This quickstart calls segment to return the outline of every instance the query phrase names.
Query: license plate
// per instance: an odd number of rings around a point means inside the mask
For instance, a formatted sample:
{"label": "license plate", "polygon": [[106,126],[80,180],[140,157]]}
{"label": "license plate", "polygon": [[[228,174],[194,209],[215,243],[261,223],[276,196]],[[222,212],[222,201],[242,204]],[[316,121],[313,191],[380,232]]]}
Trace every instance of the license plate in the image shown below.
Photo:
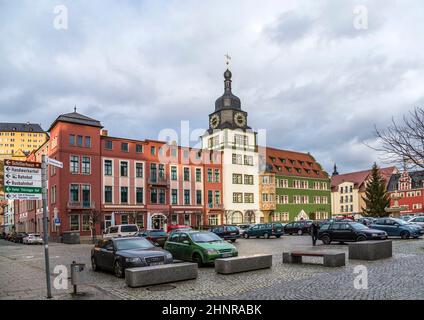
{"label": "license plate", "polygon": [[163,262],[152,262],[148,265],[151,266],[162,265],[165,263]]}
{"label": "license plate", "polygon": [[281,232],[281,229],[278,229],[275,231],[280,232]]}
{"label": "license plate", "polygon": [[230,233],[230,235],[236,235],[236,233]]}
{"label": "license plate", "polygon": [[156,241],[161,241],[165,240],[165,238],[157,238]]}
{"label": "license plate", "polygon": [[222,257],[226,258],[224,257],[230,257],[231,255],[231,253],[223,253],[222,256]]}

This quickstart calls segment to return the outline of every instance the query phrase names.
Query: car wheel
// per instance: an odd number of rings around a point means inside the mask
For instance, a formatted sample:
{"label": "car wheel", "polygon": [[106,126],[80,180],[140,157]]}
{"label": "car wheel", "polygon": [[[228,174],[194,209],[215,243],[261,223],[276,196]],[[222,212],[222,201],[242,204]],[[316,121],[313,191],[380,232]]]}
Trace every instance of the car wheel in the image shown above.
{"label": "car wheel", "polygon": [[292,234],[293,233],[289,233],[290,237]]}
{"label": "car wheel", "polygon": [[276,238],[281,238],[281,235],[276,235]]}
{"label": "car wheel", "polygon": [[193,259],[192,257],[193,262],[197,263],[198,265],[198,267],[202,267],[203,266],[203,262],[201,257],[198,253],[194,253],[196,254],[193,254]]}
{"label": "car wheel", "polygon": [[123,278],[124,276],[124,270],[122,264],[119,260],[117,260],[114,265],[114,268],[115,276],[119,278]]}
{"label": "car wheel", "polygon": [[236,239],[231,239],[232,244],[233,243],[236,242]]}
{"label": "car wheel", "polygon": [[270,237],[268,233],[265,233],[264,236],[265,239],[269,239],[269,237]]}
{"label": "car wheel", "polygon": [[361,235],[357,237],[356,241],[360,242],[361,241],[366,241],[366,237]]}
{"label": "car wheel", "polygon": [[244,233],[243,236],[246,240],[247,239],[249,238],[249,235],[246,233]]}
{"label": "car wheel", "polygon": [[301,230],[297,230],[299,231],[297,232],[299,236],[302,236],[303,235],[303,231],[300,229]]}
{"label": "car wheel", "polygon": [[322,242],[326,245],[330,244],[331,242],[331,240],[329,236],[328,235],[324,235],[321,239]]}
{"label": "car wheel", "polygon": [[100,269],[97,264],[95,257],[92,257],[91,260],[92,270],[95,272],[99,271]]}
{"label": "car wheel", "polygon": [[400,234],[402,240],[403,239],[409,239],[410,237],[410,235],[408,231],[404,231]]}

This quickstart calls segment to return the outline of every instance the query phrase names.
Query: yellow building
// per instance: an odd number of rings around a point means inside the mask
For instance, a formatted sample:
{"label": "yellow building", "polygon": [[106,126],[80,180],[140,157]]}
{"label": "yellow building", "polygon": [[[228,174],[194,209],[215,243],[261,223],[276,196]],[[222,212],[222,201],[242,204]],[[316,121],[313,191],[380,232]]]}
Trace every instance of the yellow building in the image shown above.
{"label": "yellow building", "polygon": [[0,123],[0,160],[8,158],[19,160],[25,160],[27,154],[43,145],[48,138],[48,134],[43,130],[39,124],[23,123]]}

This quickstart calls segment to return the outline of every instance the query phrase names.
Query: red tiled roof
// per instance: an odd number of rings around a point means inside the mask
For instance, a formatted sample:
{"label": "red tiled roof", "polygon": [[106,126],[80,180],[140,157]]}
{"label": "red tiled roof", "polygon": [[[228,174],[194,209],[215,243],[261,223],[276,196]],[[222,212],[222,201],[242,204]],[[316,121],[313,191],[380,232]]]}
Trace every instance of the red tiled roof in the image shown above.
{"label": "red tiled roof", "polygon": [[[361,187],[371,173],[371,169],[369,170],[349,173],[332,176],[331,181],[331,185],[332,189],[336,188],[336,187],[345,182],[350,182],[354,183],[357,188]],[[393,167],[379,168],[380,173],[384,180],[388,183],[392,174],[397,170],[396,167],[392,166]]]}
{"label": "red tiled roof", "polygon": [[[266,163],[270,171],[276,174],[294,176],[315,178],[328,179],[328,175],[321,166],[310,154],[286,150],[283,150],[270,147],[266,147]],[[285,159],[285,162],[281,161]]]}

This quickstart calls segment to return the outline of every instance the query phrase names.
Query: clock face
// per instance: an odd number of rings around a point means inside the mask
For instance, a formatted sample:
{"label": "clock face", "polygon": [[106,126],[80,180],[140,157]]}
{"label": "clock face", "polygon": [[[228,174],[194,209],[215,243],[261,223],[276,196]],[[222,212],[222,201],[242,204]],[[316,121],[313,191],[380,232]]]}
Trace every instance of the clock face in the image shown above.
{"label": "clock face", "polygon": [[235,124],[240,127],[242,127],[246,125],[246,118],[244,114],[239,112],[237,112],[236,114],[235,112],[234,118]]}
{"label": "clock face", "polygon": [[219,126],[220,121],[220,117],[216,114],[214,114],[210,119],[210,126],[213,130],[214,129]]}

